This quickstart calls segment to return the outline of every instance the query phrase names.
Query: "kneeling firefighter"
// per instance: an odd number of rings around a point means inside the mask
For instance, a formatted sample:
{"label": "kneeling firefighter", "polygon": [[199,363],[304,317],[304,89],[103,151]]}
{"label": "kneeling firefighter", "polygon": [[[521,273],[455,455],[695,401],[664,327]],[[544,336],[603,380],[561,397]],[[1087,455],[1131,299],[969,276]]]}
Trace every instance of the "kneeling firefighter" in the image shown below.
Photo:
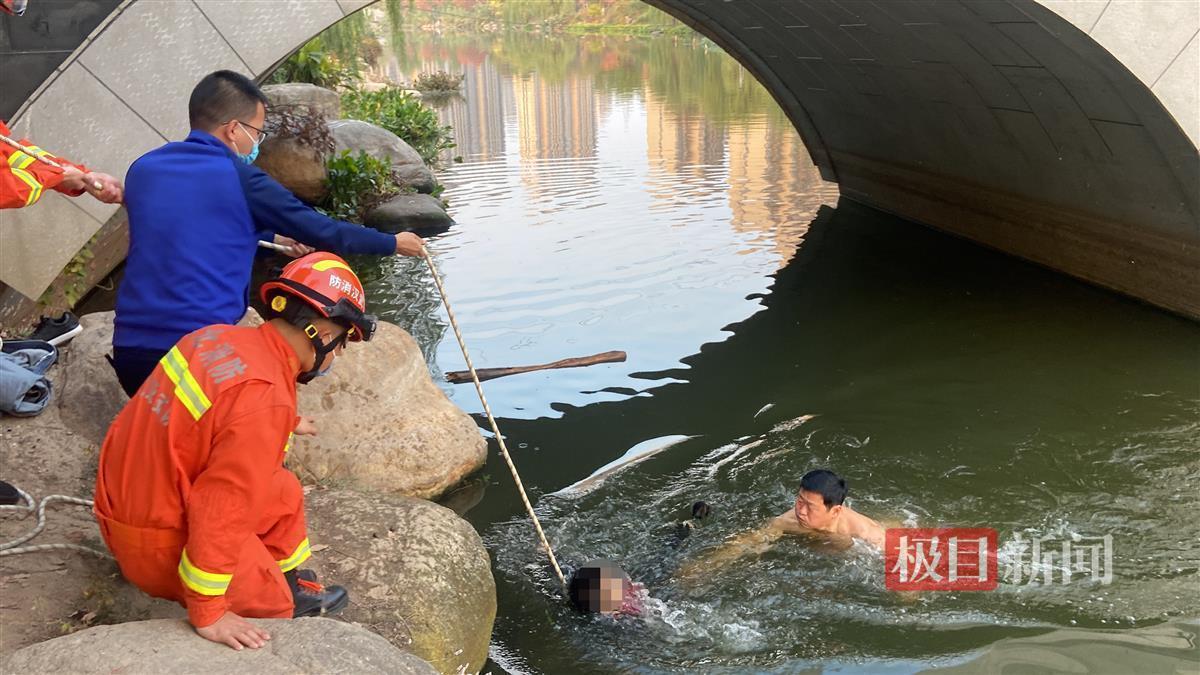
{"label": "kneeling firefighter", "polygon": [[360,280],[342,258],[319,251],[295,260],[260,290],[269,319],[259,327],[212,325],[186,335],[164,357],[112,424],[102,447],[95,496],[95,511],[104,540],[118,561],[123,576],[148,594],[180,602],[187,608],[189,620],[201,636],[237,649],[261,647],[271,636],[241,617],[284,618],[324,614],[340,610],[349,602],[345,588],[319,585],[313,572],[298,567],[310,557],[301,484],[282,464],[299,424],[296,386],[326,372],[348,341],[369,341],[375,328],[375,318],[365,313],[365,295]]}

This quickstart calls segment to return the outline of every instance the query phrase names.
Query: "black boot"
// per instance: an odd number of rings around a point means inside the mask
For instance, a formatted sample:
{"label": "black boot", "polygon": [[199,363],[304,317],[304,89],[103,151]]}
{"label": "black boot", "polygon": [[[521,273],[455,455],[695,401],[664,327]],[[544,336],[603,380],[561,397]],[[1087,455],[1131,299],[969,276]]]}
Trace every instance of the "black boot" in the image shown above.
{"label": "black boot", "polygon": [[333,614],[344,608],[348,603],[349,598],[347,590],[340,586],[324,586],[317,582],[317,574],[311,570],[293,570],[284,574],[292,593],[294,601],[293,618]]}

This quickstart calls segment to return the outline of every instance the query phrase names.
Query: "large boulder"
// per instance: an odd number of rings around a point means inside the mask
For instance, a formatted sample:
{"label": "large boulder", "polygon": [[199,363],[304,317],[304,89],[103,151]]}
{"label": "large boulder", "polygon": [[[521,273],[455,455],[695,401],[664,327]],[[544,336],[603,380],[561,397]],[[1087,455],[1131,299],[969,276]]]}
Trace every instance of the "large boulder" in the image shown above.
{"label": "large boulder", "polygon": [[256,165],[271,176],[303,201],[311,205],[319,205],[328,195],[326,156],[324,153],[297,137],[271,137],[261,145]]}
{"label": "large boulder", "polygon": [[448,509],[424,500],[337,490],[313,490],[307,498],[306,509],[311,539],[321,550],[311,559],[327,582],[345,585],[351,593],[351,602],[342,617],[365,626],[400,647],[428,661],[441,673],[475,673],[484,667],[496,612],[496,592],[487,551],[475,529]]}
{"label": "large boulder", "polygon": [[379,636],[353,625],[326,618],[254,620],[270,633],[272,639],[262,648],[236,651],[227,646],[204,640],[184,621],[165,619],[99,626],[24,648],[14,653],[0,671],[8,673],[185,673],[276,674],[391,673],[399,675],[428,675],[438,672],[419,657],[403,652]]}
{"label": "large boulder", "polygon": [[117,379],[115,372],[105,357],[111,353],[114,311],[83,315],[80,319],[82,333],[60,348],[59,365],[51,374],[55,400],[50,404],[59,409],[63,425],[93,444],[102,442],[109,425],[128,400]]}
{"label": "large boulder", "polygon": [[415,231],[425,235],[440,233],[448,229],[454,222],[445,209],[441,201],[429,194],[405,193],[396,196],[368,212],[364,219],[364,225],[380,231],[389,233],[410,232]]}
{"label": "large boulder", "polygon": [[362,151],[376,158],[390,160],[397,183],[402,187],[409,187],[421,193],[431,193],[437,184],[431,170],[425,165],[420,155],[402,139],[390,131],[364,121],[356,120],[335,120],[327,124],[334,137],[335,152],[339,154],[347,149],[356,155]]}
{"label": "large boulder", "polygon": [[472,419],[452,403],[432,381],[418,344],[404,329],[382,321],[369,344],[351,345],[335,363],[329,374],[299,388],[299,413],[315,418],[320,434],[295,438],[289,460],[303,478],[314,478],[320,482],[343,482],[352,487],[428,499],[436,498],[484,465],[487,445]]}
{"label": "large boulder", "polygon": [[311,114],[318,114],[323,116],[327,119],[336,119],[340,117],[340,98],[338,94],[331,90],[307,83],[286,83],[267,85],[261,88],[269,101],[272,108],[286,107],[305,111]]}

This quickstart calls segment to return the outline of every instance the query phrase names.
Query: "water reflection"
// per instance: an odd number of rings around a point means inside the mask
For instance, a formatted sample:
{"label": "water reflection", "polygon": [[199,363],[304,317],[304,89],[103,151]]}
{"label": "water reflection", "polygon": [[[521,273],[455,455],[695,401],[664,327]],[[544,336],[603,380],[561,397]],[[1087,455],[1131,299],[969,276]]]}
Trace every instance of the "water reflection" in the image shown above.
{"label": "water reflection", "polygon": [[[458,227],[432,243],[479,366],[523,365],[620,348],[631,355],[625,364],[529,375],[488,384],[502,415],[556,418],[564,408],[645,393],[649,384],[633,374],[672,368],[705,343],[725,339],[723,327],[756,311],[769,274],[790,259],[817,207],[836,198],[836,187],[821,180],[795,131],[756,84],[737,69],[725,80],[708,79],[729,69],[730,62],[698,42],[537,39],[513,34],[478,43],[406,39],[407,54],[383,59],[369,77],[407,80],[421,70],[464,71],[463,95],[436,102],[442,121],[454,126],[462,161],[441,173]],[[413,331],[437,371],[464,366],[455,344],[441,344],[445,320],[428,316],[432,303],[420,267],[391,260],[367,276],[375,310]],[[469,390],[449,389],[458,404],[474,413],[479,409]],[[420,65],[403,65],[416,55]]]}

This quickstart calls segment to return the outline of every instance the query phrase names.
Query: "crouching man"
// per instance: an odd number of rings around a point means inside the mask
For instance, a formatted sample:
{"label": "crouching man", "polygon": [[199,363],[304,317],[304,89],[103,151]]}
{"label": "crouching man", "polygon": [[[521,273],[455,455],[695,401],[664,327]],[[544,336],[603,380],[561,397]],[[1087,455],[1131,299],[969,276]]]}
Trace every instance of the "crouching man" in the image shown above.
{"label": "crouching man", "polygon": [[318,615],[341,610],[349,600],[344,588],[317,584],[315,573],[298,567],[311,556],[305,521],[303,491],[295,475],[282,466],[294,431],[313,431],[297,417],[297,386],[327,371],[348,341],[369,341],[376,324],[365,312],[365,296],[359,279],[342,259],[329,253],[312,253],[290,263],[279,277],[264,284],[260,293],[268,309],[268,321],[259,327],[209,326],[186,335],[168,352],[112,424],[101,450],[94,508],[105,541],[127,579],[149,595],[177,601],[187,608],[189,620],[201,636],[237,649],[261,647],[271,636],[242,617],[283,618]]}

